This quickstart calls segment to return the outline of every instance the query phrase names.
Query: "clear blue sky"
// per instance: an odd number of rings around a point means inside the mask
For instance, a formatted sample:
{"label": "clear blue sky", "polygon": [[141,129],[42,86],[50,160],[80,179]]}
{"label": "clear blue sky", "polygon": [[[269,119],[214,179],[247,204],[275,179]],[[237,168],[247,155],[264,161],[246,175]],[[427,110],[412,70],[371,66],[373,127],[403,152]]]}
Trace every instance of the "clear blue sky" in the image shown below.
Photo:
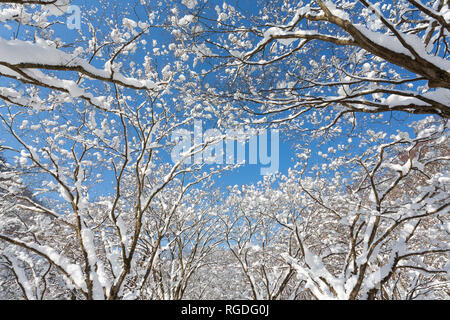
{"label": "clear blue sky", "polygon": [[[229,185],[253,183],[263,178],[260,173],[261,165],[247,164],[231,172],[224,172],[217,180],[218,185],[225,186]],[[287,140],[283,132],[281,130],[280,135],[279,171],[282,173],[287,173],[288,168],[293,166],[295,162],[294,158],[295,152],[292,146],[294,142]],[[401,128],[404,130],[406,129],[405,122],[401,121],[392,121],[392,125],[388,128],[383,124],[374,122],[371,126],[372,130],[382,129],[392,133]],[[249,1],[228,1],[226,2],[241,8],[239,9],[251,11],[254,14],[258,9],[257,0]],[[56,35],[62,38],[67,42],[78,37],[77,30],[68,30],[65,26],[61,26],[55,29],[57,33]],[[126,1],[114,2],[108,10],[121,10],[130,12],[130,17],[133,18],[133,6]],[[87,8],[95,6],[95,1],[80,0],[71,2],[80,6],[83,14],[86,14]],[[150,35],[160,41],[169,43],[170,40],[164,32],[159,33],[153,33]],[[90,20],[96,25],[102,23],[102,9],[99,9],[99,16],[90,16]],[[3,36],[11,32],[0,27],[0,35]],[[316,151],[322,147],[313,145],[309,147]],[[217,3],[220,7],[224,1],[210,1],[210,3]],[[146,12],[136,12],[139,16],[144,17]],[[312,161],[321,161],[315,156],[313,156]],[[86,30],[87,26],[82,24],[82,30]],[[399,114],[398,118],[405,118],[405,116]],[[418,118],[420,117],[407,116],[410,118]],[[4,81],[0,79],[0,85]],[[343,137],[341,142],[347,139]],[[127,7],[130,9],[123,9]],[[248,156],[245,158],[248,160]]]}

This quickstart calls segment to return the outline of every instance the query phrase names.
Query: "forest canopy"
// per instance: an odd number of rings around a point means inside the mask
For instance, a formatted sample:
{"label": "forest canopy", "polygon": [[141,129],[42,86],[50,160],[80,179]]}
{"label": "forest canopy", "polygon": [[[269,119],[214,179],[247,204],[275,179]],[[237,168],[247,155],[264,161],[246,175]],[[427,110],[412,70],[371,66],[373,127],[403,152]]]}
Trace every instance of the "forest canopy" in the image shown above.
{"label": "forest canopy", "polygon": [[357,299],[449,299],[450,210],[449,137],[450,100],[450,4],[444,0],[305,0],[182,0],[170,1],[0,0],[0,300],[91,299],[119,300],[244,299],[264,300]]}

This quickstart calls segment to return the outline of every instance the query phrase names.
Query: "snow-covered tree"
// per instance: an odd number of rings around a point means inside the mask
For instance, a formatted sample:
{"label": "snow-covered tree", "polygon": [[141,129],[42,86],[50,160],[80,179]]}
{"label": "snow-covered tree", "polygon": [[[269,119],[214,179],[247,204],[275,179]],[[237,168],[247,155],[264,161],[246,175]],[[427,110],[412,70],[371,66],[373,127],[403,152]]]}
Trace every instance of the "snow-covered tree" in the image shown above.
{"label": "snow-covered tree", "polygon": [[297,120],[303,123],[312,123],[320,129],[358,112],[377,113],[396,110],[419,114],[436,114],[446,118],[450,117],[450,65],[448,61],[449,11],[449,3],[443,0],[418,1],[412,0],[390,1],[339,1],[306,0],[292,1],[277,0],[273,1],[258,1],[248,7],[232,1],[226,1],[221,5],[213,3],[205,8],[191,10],[193,24],[187,24],[183,29],[194,39],[188,42],[200,59],[205,59],[211,67],[203,69],[211,88],[204,93],[205,97],[214,98],[228,108],[239,111],[254,121],[271,121],[276,123]]}
{"label": "snow-covered tree", "polygon": [[[377,299],[448,298],[448,255],[450,251],[448,240],[449,211],[448,130],[445,125],[431,117],[415,124],[416,133],[411,137],[405,132],[388,138],[372,131],[358,143],[366,151],[356,156],[350,154],[325,161],[327,168],[325,175],[316,160],[311,164],[312,154],[306,151],[298,168],[279,179],[267,179],[262,184],[235,190],[228,200],[234,203],[226,217],[229,229],[236,229],[234,242],[229,245],[247,276],[249,286],[257,292],[261,287],[269,289],[275,284],[283,282],[276,278],[256,279],[261,271],[264,276],[268,269],[278,269],[282,279],[287,279],[290,265],[296,271],[292,279],[301,290],[291,285],[295,297],[322,299]],[[266,240],[272,237],[281,243],[270,250],[270,243]],[[264,258],[270,251],[275,259],[271,261]]]}
{"label": "snow-covered tree", "polygon": [[[425,299],[449,299],[449,162],[450,70],[448,45],[450,8],[445,0],[351,1],[341,0],[233,2],[188,0],[172,1],[86,1],[82,9],[72,0],[0,1],[0,299]],[[194,159],[212,144],[227,138],[222,135],[186,145],[176,160],[171,156],[181,131],[188,139],[197,119],[210,128],[247,130],[283,126],[296,154],[288,173],[268,176],[253,184],[220,190],[214,183],[218,174],[238,165],[212,166]]]}
{"label": "snow-covered tree", "polygon": [[[57,37],[58,30],[51,28],[62,21],[59,17],[52,18],[68,1],[41,1],[37,7],[31,2],[2,4],[1,18],[3,23],[16,22],[23,30],[19,33],[11,30],[14,39],[0,38],[0,72],[4,86],[0,88],[1,108],[0,112],[5,148],[21,173],[9,173],[13,180],[30,186],[32,193],[13,201],[13,209],[3,209],[9,205],[2,203],[2,230],[0,234],[6,267],[13,271],[26,299],[67,297],[92,299],[155,298],[165,299],[181,298],[192,273],[202,266],[201,261],[212,247],[210,234],[214,225],[206,215],[193,215],[194,202],[188,204],[183,200],[192,187],[207,180],[220,169],[201,172],[203,164],[187,164],[187,159],[195,153],[201,152],[209,142],[189,148],[177,162],[167,160],[175,131],[192,123],[197,114],[186,105],[192,84],[185,83],[181,75],[184,70],[180,61],[167,59],[168,52],[149,32],[150,27],[158,28],[158,22],[149,15],[142,21],[135,21],[124,15],[108,17],[99,28],[88,21],[89,32],[79,34],[72,45]],[[60,290],[44,290],[49,271],[56,272],[63,282]],[[35,275],[32,261],[38,256],[47,269]],[[171,264],[173,271],[160,270],[163,279],[156,279],[156,268],[163,269]],[[147,288],[162,288],[167,292],[160,294]],[[43,278],[44,286],[37,280],[30,280],[29,272],[37,279]],[[7,190],[12,194],[17,193],[11,185]],[[160,60],[165,66],[158,69]],[[17,224],[17,230],[8,230]],[[27,214],[32,221],[24,220]]]}

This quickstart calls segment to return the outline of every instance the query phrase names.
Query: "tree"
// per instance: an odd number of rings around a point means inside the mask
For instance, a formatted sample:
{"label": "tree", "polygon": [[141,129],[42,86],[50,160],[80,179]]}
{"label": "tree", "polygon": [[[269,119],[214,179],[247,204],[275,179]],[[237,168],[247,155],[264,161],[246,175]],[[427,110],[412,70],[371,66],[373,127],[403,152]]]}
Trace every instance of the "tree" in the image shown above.
{"label": "tree", "polygon": [[[448,284],[448,209],[448,135],[446,127],[430,117],[416,124],[416,134],[412,137],[403,132],[388,139],[381,133],[369,132],[367,138],[361,137],[360,146],[364,146],[365,152],[356,156],[350,154],[324,161],[328,171],[322,178],[317,159],[311,166],[312,154],[305,150],[303,163],[299,163],[299,169],[291,170],[289,175],[276,180],[268,179],[257,187],[242,188],[229,197],[238,206],[233,207],[231,222],[246,217],[242,222],[227,224],[245,230],[236,232],[237,243],[232,246],[249,277],[248,283],[256,282],[260,287],[265,280],[255,281],[256,276],[252,272],[258,271],[259,265],[267,251],[265,236],[273,234],[264,229],[262,238],[255,232],[260,224],[269,225],[281,243],[274,251],[277,260],[268,263],[269,267],[288,271],[285,262],[295,270],[295,277],[291,278],[300,290],[294,290],[294,297],[321,299],[388,299],[445,298],[448,294],[444,289]],[[250,252],[259,258],[251,258]],[[272,222],[261,223],[266,219]]]}
{"label": "tree", "polygon": [[[76,46],[73,52],[67,52],[71,47],[48,30],[53,24],[50,19],[53,6],[68,3],[40,1],[38,9],[29,2],[8,5],[3,13],[6,20],[16,21],[23,28],[29,27],[34,33],[23,31],[24,38],[31,37],[34,41],[0,39],[0,74],[11,80],[0,91],[2,102],[0,116],[4,131],[8,138],[6,146],[17,167],[21,169],[20,178],[32,185],[32,197],[24,195],[14,207],[16,218],[6,215],[4,226],[19,225],[19,231],[0,232],[7,267],[14,272],[25,299],[67,297],[79,299],[181,298],[192,273],[199,268],[210,247],[212,227],[207,216],[191,216],[189,206],[183,199],[193,186],[206,181],[223,168],[202,172],[203,164],[188,164],[186,160],[215,141],[208,141],[189,149],[175,162],[166,161],[173,142],[170,137],[179,129],[192,123],[196,114],[172,96],[174,91],[186,98],[192,85],[174,79],[175,72],[181,73],[184,68],[179,61],[166,62],[166,66],[158,71],[158,44],[142,39],[150,30],[149,17],[139,23],[124,16],[115,16],[119,23],[109,20],[99,30],[88,22],[91,38],[81,35],[81,46]],[[26,281],[26,272],[14,258],[21,257],[23,262],[39,257],[48,269],[42,277],[50,276],[49,271],[53,271],[52,277],[61,279],[59,289],[46,290],[48,283],[39,291],[39,281]],[[179,277],[179,284],[171,282],[168,294],[147,293],[147,287],[160,288],[166,285],[166,277]],[[173,264],[175,274],[164,275],[162,279],[154,278],[157,269],[168,265]],[[146,53],[142,67],[136,64],[139,58],[136,50],[145,48],[153,46],[153,54]],[[32,226],[20,219],[25,215],[32,215]],[[103,62],[103,69],[93,66]],[[104,39],[98,39],[105,32]]]}
{"label": "tree", "polygon": [[[37,179],[41,183],[32,188],[40,195],[41,203],[28,196],[20,196],[20,203],[14,203],[12,215],[5,209],[2,221],[8,228],[18,224],[18,230],[5,230],[0,234],[0,238],[6,245],[4,251],[16,256],[39,256],[67,282],[57,292],[63,291],[75,298],[97,299],[138,298],[181,298],[192,273],[201,267],[202,260],[213,247],[214,224],[206,214],[193,214],[194,199],[186,204],[184,199],[191,187],[211,177],[214,172],[196,175],[196,168],[182,165],[183,159],[175,165],[161,164],[156,147],[147,147],[147,138],[153,134],[158,138],[158,131],[141,131],[143,140],[133,139],[117,142],[118,133],[105,114],[101,133],[96,127],[94,114],[85,110],[90,116],[73,118],[83,120],[76,126],[58,123],[61,118],[53,112],[54,119],[44,121],[35,116],[35,120],[42,125],[42,133],[47,135],[31,142],[22,140],[22,130],[30,130],[25,119],[21,123],[22,129],[16,127],[14,121],[21,115],[20,111],[8,120],[2,117],[4,123],[23,148],[16,162],[30,175],[27,179]],[[164,286],[167,280],[172,287],[166,287],[167,294],[157,295],[148,288]],[[173,265],[172,273],[156,278],[157,268],[164,270],[168,263]],[[121,124],[125,133],[129,129],[124,119]],[[31,226],[23,218],[31,215]],[[201,194],[191,195],[200,201]],[[181,283],[174,282],[172,277],[178,277]],[[97,196],[99,189],[109,188]],[[144,123],[146,117],[139,117],[140,123]],[[27,292],[25,298],[32,299]],[[22,173],[23,180],[28,175]],[[13,194],[18,192],[10,188]]]}
{"label": "tree", "polygon": [[[37,255],[15,248],[14,249],[4,243],[0,243],[0,275],[1,299],[43,299],[47,291],[51,291],[57,298],[60,293],[56,293],[61,283],[56,273],[52,269],[52,265]],[[24,174],[20,169],[10,165],[0,156],[0,215],[2,222],[0,226],[0,234],[7,234],[24,240],[31,239],[38,241],[45,232],[46,222],[33,215],[33,211],[27,210],[25,199],[33,199],[32,193],[22,180]]]}
{"label": "tree", "polygon": [[292,299],[296,293],[295,269],[283,260],[282,253],[288,252],[294,256],[296,251],[293,239],[272,219],[282,211],[294,209],[295,205],[287,199],[287,195],[276,189],[270,189],[270,184],[274,179],[267,178],[264,184],[230,188],[229,192],[225,195],[221,210],[221,222],[224,234],[224,239],[232,262],[226,268],[238,270],[241,275],[241,282],[245,283],[245,290],[240,291],[244,299],[265,300]]}
{"label": "tree", "polygon": [[[448,126],[450,95],[448,52],[448,4],[442,0],[422,2],[409,0],[373,4],[367,1],[264,1],[249,10],[248,5],[189,0],[170,2],[98,2],[72,12],[69,0],[32,0],[28,1],[0,1],[0,153],[0,299],[28,299],[389,299],[448,298],[448,222],[449,169]],[[218,174],[241,164],[212,166],[201,155],[223,139],[234,139],[237,131],[251,134],[262,128],[282,126],[293,141],[294,160],[288,173],[269,176],[254,184],[221,190],[215,186]],[[199,119],[209,129],[234,129],[233,137],[220,134],[193,142],[190,129]],[[69,29],[71,13],[81,20],[80,29]]]}
{"label": "tree", "polygon": [[195,23],[184,27],[185,32],[195,40],[185,39],[197,54],[210,65],[204,73],[212,90],[205,91],[205,97],[214,98],[228,109],[239,111],[252,121],[278,123],[298,121],[315,125],[316,129],[324,129],[335,124],[339,119],[357,113],[378,113],[396,111],[418,114],[436,114],[447,119],[450,115],[449,102],[450,77],[448,59],[449,49],[447,41],[449,29],[448,14],[448,3],[442,0],[421,2],[412,0],[386,2],[354,1],[280,1],[262,1],[254,8],[241,8],[237,1],[234,7],[230,2],[219,6],[193,10],[191,14]]}

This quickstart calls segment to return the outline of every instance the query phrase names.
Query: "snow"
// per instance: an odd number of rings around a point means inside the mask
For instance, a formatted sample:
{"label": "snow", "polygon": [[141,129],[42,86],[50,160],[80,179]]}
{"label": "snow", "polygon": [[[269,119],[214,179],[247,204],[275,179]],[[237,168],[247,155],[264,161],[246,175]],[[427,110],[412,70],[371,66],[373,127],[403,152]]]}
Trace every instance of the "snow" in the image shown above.
{"label": "snow", "polygon": [[125,245],[127,244],[127,239],[128,241],[127,234],[127,226],[125,222],[122,217],[123,216],[118,216],[116,220],[117,221],[117,225],[121,233],[122,238]]}
{"label": "snow", "polygon": [[186,6],[186,7],[190,9],[194,9],[197,5],[197,0],[182,0],[182,4]]}
{"label": "snow", "polygon": [[25,292],[25,294],[28,300],[35,300],[35,296],[33,291],[33,287],[29,281],[27,275],[26,277],[25,271],[20,265],[20,261],[13,256],[12,255],[8,255],[8,259],[11,261],[13,269],[17,277],[18,282],[20,283]]}
{"label": "snow", "polygon": [[[435,172],[447,156],[439,156],[437,151],[444,153],[448,138],[445,125],[439,126],[435,116],[410,128],[382,127],[391,120],[346,114],[332,127],[323,126],[347,106],[327,107],[331,114],[311,112],[301,117],[302,106],[326,107],[353,93],[364,99],[373,95],[377,102],[392,106],[430,106],[426,99],[450,106],[450,90],[442,88],[426,88],[426,81],[402,81],[403,71],[361,49],[347,59],[333,59],[330,49],[308,55],[309,45],[301,52],[285,47],[298,39],[300,45],[317,36],[348,40],[332,28],[315,28],[315,20],[297,22],[306,14],[317,17],[321,26],[326,26],[324,14],[316,8],[291,6],[282,27],[271,23],[269,18],[255,30],[219,34],[216,40],[235,57],[208,60],[232,61],[225,68],[224,78],[239,72],[240,62],[257,42],[259,50],[276,38],[269,50],[258,51],[252,66],[241,69],[248,81],[256,80],[243,91],[221,92],[232,86],[215,91],[211,80],[204,96],[196,96],[196,81],[201,79],[197,72],[209,63],[190,69],[190,55],[195,56],[194,63],[217,53],[212,43],[183,48],[185,33],[175,29],[178,39],[140,39],[127,48],[129,56],[109,61],[105,54],[136,34],[135,28],[149,28],[147,23],[120,17],[117,25],[99,32],[115,42],[89,63],[81,55],[88,55],[104,40],[86,39],[86,47],[74,48],[59,42],[36,38],[35,42],[0,39],[0,73],[15,85],[0,87],[0,95],[15,103],[32,106],[28,109],[7,105],[4,122],[14,119],[12,127],[27,145],[5,152],[16,157],[15,162],[24,166],[33,158],[43,163],[43,167],[23,168],[35,176],[46,175],[31,192],[54,205],[54,210],[47,213],[62,218],[43,223],[38,216],[47,214],[36,204],[17,205],[18,212],[34,211],[31,225],[23,227],[23,238],[17,249],[11,242],[16,257],[12,264],[27,295],[32,298],[39,283],[20,252],[28,248],[47,256],[54,264],[51,275],[67,273],[69,289],[86,290],[88,280],[92,280],[94,299],[103,299],[118,282],[120,273],[129,271],[121,285],[121,299],[146,298],[136,289],[146,271],[147,249],[156,245],[158,236],[164,237],[155,257],[167,298],[174,286],[182,283],[183,262],[190,268],[189,249],[195,245],[196,230],[205,222],[212,231],[212,241],[219,240],[225,227],[230,229],[230,248],[245,260],[243,266],[255,288],[257,298],[266,299],[265,289],[274,293],[291,265],[296,271],[293,285],[302,284],[298,291],[308,288],[319,299],[348,299],[357,282],[362,265],[367,266],[361,291],[362,297],[392,270],[396,255],[408,253],[415,254],[445,242],[450,225],[439,221],[450,209],[439,210],[439,219],[423,216],[447,203],[450,178],[446,172]],[[307,129],[313,140],[318,136],[303,121],[311,120],[314,127],[329,130],[332,141],[322,140],[320,146],[308,145],[299,148],[297,162],[287,176],[265,178],[251,186],[231,189],[225,199],[210,185],[196,187],[188,183],[208,177],[209,169],[201,171],[182,160],[169,165],[161,154],[166,150],[167,132],[189,124],[194,116],[209,113],[208,126],[222,126],[232,118],[262,128],[272,117],[245,117],[222,104],[237,101],[249,101],[249,108],[261,101],[270,113],[278,106],[290,114],[284,119],[293,119],[292,128]],[[388,49],[410,57],[414,56],[398,39],[383,32],[377,16],[370,13],[359,28],[364,35]],[[145,73],[185,81],[170,83],[170,95],[145,92],[136,93],[123,85],[144,89],[158,88],[158,83],[141,77],[139,61],[129,59],[136,48],[147,50]],[[175,25],[193,26],[199,0],[182,0],[184,7],[172,11]],[[429,55],[418,37],[402,35],[424,59],[449,71],[449,61]],[[261,65],[278,61],[281,69],[281,78],[258,79],[258,59]],[[104,112],[78,104],[79,96],[108,110],[118,105],[110,81],[117,81],[123,109]],[[338,8],[330,1],[324,0],[333,15],[349,21],[348,8],[361,6],[345,2]],[[0,193],[18,193],[23,190],[14,184],[3,186],[4,180],[16,179],[19,174],[1,172]],[[217,11],[220,21],[228,19],[227,28],[240,19],[225,2]],[[302,83],[303,71],[283,64],[285,58],[299,67],[319,77],[305,80],[319,81],[318,90]],[[140,209],[149,208],[142,217],[142,233],[135,238],[138,221],[132,211],[140,199]],[[34,85],[19,85],[25,75],[57,90],[34,90]],[[0,230],[20,223],[19,218],[7,219],[1,202]],[[219,258],[232,269],[241,267],[220,251],[226,249],[221,241]],[[12,19],[17,10],[0,7],[0,22]],[[402,180],[391,194],[384,195],[397,179],[410,173],[413,167],[421,170]],[[124,167],[119,196],[113,169],[120,170],[122,162]],[[178,241],[189,241],[179,261],[175,259]],[[77,213],[82,224],[51,228],[53,222],[74,223]],[[143,192],[136,193],[135,175],[140,175],[145,183]],[[402,159],[414,146],[422,150],[412,159]],[[205,144],[197,144],[181,155],[188,158]],[[221,286],[239,278],[216,276]],[[422,222],[411,242],[405,243],[420,218]],[[220,229],[215,229],[217,220],[204,220],[203,208],[208,210],[208,218],[221,219]],[[139,241],[134,256],[129,256],[131,239]],[[339,74],[338,65],[352,69],[349,77]],[[418,266],[426,266],[421,256],[407,259]],[[124,130],[118,116],[122,115],[130,140],[123,139]],[[211,259],[205,271],[214,272],[219,268]],[[151,49],[160,50],[161,61],[153,60]],[[133,261],[130,270],[124,268],[124,255]],[[55,101],[52,112],[36,112]],[[58,173],[62,183],[51,181],[48,174]],[[135,159],[144,144],[145,153],[138,165]],[[206,194],[213,202],[213,208],[197,194]],[[250,233],[248,243],[239,243],[240,235]],[[268,83],[274,88],[267,99],[263,98]],[[71,204],[77,193],[78,209],[74,214]],[[18,65],[24,73],[18,73],[4,65]],[[67,232],[70,246],[59,242],[66,237],[58,232]],[[80,242],[87,255],[88,271],[84,263]],[[261,281],[261,266],[267,267],[266,279]],[[442,11],[437,13],[449,18],[448,5]],[[380,238],[391,226],[395,230],[385,238]],[[198,255],[215,258],[213,250]],[[402,280],[409,280],[407,272],[400,270]],[[333,88],[327,94],[319,91],[326,86]],[[87,146],[86,153],[78,162],[83,146]],[[120,198],[112,213],[115,194]],[[370,241],[372,231],[380,244]],[[377,133],[369,124],[377,120]],[[15,145],[2,136],[1,143]],[[416,173],[421,177],[419,185],[414,182]],[[76,73],[85,74],[79,84]],[[62,104],[70,101],[70,113]],[[186,109],[171,111],[183,103]],[[204,285],[195,279],[189,285]],[[356,145],[344,146],[354,138]],[[381,146],[385,147],[384,157],[380,157]],[[371,170],[375,185],[371,191]],[[356,242],[356,252],[348,250]],[[214,117],[224,110],[221,120]],[[238,295],[247,298],[240,287]],[[349,239],[349,228],[356,239]],[[439,259],[435,265],[442,269]],[[380,204],[380,212],[373,209]]]}
{"label": "snow", "polygon": [[11,20],[15,17],[16,17],[20,16],[21,12],[21,9],[18,7],[7,7],[5,8],[1,8],[0,13],[0,22],[5,22],[9,20]]}
{"label": "snow", "polygon": [[272,27],[268,29],[264,32],[264,39],[267,40],[273,37],[278,36],[284,34],[283,30],[277,27]]}
{"label": "snow", "polygon": [[127,18],[123,18],[122,23],[124,26],[130,30],[132,30],[138,26],[138,25],[134,20]]}
{"label": "snow", "polygon": [[[412,58],[415,58],[413,54],[406,48],[405,48],[397,37],[385,34],[386,33],[372,31],[368,29],[362,24],[355,24],[355,27],[365,36],[370,40],[375,43],[388,49],[394,52],[404,54]],[[408,44],[414,48],[414,49],[421,58],[433,64],[437,67],[447,72],[450,72],[450,61],[442,58],[438,56],[430,55],[426,50],[426,48],[420,38],[415,35],[401,33],[401,35]]]}
{"label": "snow", "polygon": [[436,90],[432,90],[427,92],[423,94],[422,93],[423,97],[433,100],[444,105],[450,105],[450,90],[445,88],[437,88]]}
{"label": "snow", "polygon": [[[65,14],[69,8],[70,4],[70,0],[56,0],[53,4],[47,5],[47,9],[50,14],[56,16],[60,16]],[[48,2],[52,2],[54,1],[50,1]]]}
{"label": "snow", "polygon": [[95,250],[94,237],[94,236],[91,230],[85,227],[84,227],[81,232],[82,240],[83,240],[83,244],[87,253],[89,262],[90,265],[93,266],[97,263],[97,259]]}
{"label": "snow", "polygon": [[445,176],[444,177],[440,177],[438,178],[438,182],[441,184],[450,184],[450,177],[446,176],[448,177]]}
{"label": "snow", "polygon": [[70,203],[72,202],[72,199],[70,193],[62,186],[59,187],[59,192],[62,198],[66,201]]}
{"label": "snow", "polygon": [[[411,96],[406,96],[398,94],[392,94],[385,98],[380,98],[381,103],[389,105],[390,107],[399,106],[415,105],[422,106],[430,106],[430,104],[418,98]],[[436,88],[438,89],[422,94],[423,97],[428,99],[433,100],[444,105],[450,105],[450,90],[443,88]],[[405,90],[405,95],[409,95],[414,94],[411,92],[406,92]]]}
{"label": "snow", "polygon": [[84,279],[83,273],[80,266],[76,264],[70,263],[69,259],[65,257],[58,253],[55,249],[48,246],[43,245],[39,245],[35,243],[26,243],[25,245],[42,253],[46,255],[56,265],[61,268],[69,275],[71,279],[77,287],[83,289],[81,290],[86,290],[86,285]]}
{"label": "snow", "polygon": [[400,172],[404,176],[408,173],[411,168],[411,161],[406,161],[403,165],[390,163],[384,163],[382,166],[390,169],[394,171]]}
{"label": "snow", "polygon": [[[118,72],[111,73],[110,68],[98,69],[91,65],[86,61],[72,54],[66,53],[58,49],[49,46],[44,43],[32,43],[28,41],[14,40],[7,40],[0,38],[0,62],[14,65],[19,64],[45,65],[54,67],[80,68],[86,72],[88,76],[104,79],[112,79],[120,82],[126,85],[138,88],[153,89],[156,87],[155,83],[147,79],[136,79],[125,76]],[[49,85],[57,87],[61,86],[61,80],[47,76],[35,69],[33,71],[27,70],[40,78],[44,82]],[[78,88],[73,81],[62,81],[63,86],[75,97],[83,94],[82,89]]]}
{"label": "snow", "polygon": [[177,22],[182,26],[187,26],[191,23],[193,22],[194,18],[194,16],[189,14],[187,15],[186,15]]}
{"label": "snow", "polygon": [[331,13],[331,14],[344,20],[345,20],[349,21],[350,19],[348,14],[344,11],[336,8],[336,6],[333,2],[329,1],[325,1],[324,3],[325,5]]}

